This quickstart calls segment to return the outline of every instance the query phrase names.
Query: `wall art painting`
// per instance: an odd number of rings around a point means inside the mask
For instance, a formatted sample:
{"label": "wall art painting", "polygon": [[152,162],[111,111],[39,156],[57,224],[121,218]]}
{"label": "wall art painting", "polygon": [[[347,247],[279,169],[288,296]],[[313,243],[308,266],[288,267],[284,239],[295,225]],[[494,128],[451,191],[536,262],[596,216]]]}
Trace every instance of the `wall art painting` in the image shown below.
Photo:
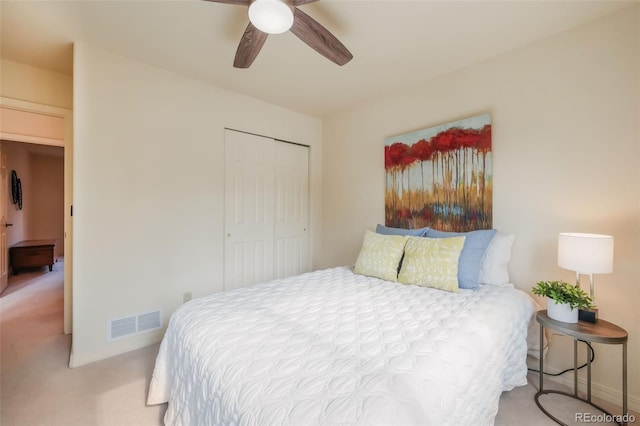
{"label": "wall art painting", "polygon": [[386,180],[385,203],[385,226],[408,228],[430,227],[439,230],[460,232],[492,228],[492,146],[490,113],[473,117],[385,139],[385,160]]}

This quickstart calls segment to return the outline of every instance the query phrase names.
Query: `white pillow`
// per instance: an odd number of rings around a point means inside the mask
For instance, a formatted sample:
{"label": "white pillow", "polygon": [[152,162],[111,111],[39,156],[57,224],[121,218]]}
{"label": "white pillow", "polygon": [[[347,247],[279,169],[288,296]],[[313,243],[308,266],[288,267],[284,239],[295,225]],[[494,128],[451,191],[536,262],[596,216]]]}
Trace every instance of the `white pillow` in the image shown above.
{"label": "white pillow", "polygon": [[482,265],[480,271],[480,283],[485,284],[499,286],[510,286],[509,280],[508,267],[511,256],[511,248],[516,236],[510,233],[506,233],[498,231],[494,236],[488,246],[482,261]]}

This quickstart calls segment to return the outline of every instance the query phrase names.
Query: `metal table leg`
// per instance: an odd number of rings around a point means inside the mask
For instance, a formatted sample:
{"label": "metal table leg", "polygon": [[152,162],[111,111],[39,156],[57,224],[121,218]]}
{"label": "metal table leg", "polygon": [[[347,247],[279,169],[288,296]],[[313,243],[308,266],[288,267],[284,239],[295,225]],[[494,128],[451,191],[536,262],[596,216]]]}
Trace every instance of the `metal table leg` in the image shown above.
{"label": "metal table leg", "polygon": [[590,349],[589,345],[587,345],[587,401],[591,402],[591,362]]}
{"label": "metal table leg", "polygon": [[623,419],[622,424],[625,426],[627,425],[627,413],[628,415],[627,406],[627,342],[624,342],[623,345],[623,387],[622,391],[623,401],[623,411],[622,409]]}
{"label": "metal table leg", "polygon": [[543,335],[544,337],[544,328],[542,324],[540,326],[540,346],[539,350],[540,358],[539,362],[540,366],[539,371],[540,371],[539,376],[539,392],[543,392],[543,373],[544,369],[543,368],[544,342]]}
{"label": "metal table leg", "polygon": [[577,339],[573,338],[574,348],[574,396],[578,397],[578,379],[577,358]]}

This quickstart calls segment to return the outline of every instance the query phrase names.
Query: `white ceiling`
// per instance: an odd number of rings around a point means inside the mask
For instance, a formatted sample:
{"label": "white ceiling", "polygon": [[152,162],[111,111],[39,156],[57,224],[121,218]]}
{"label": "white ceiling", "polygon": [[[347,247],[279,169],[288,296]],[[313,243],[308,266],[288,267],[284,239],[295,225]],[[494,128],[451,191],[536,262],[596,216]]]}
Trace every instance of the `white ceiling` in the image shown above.
{"label": "white ceiling", "polygon": [[4,58],[65,73],[72,74],[72,42],[79,41],[224,88],[319,117],[378,98],[387,97],[438,76],[500,54],[631,5],[636,1],[582,1],[578,0],[510,1],[420,1],[324,0],[300,7],[341,40],[354,55],[354,59],[343,67],[339,67],[318,54],[290,33],[271,35],[253,65],[245,70],[232,68],[236,47],[248,22],[246,7],[195,0],[142,0],[62,1],[0,0],[1,53]]}

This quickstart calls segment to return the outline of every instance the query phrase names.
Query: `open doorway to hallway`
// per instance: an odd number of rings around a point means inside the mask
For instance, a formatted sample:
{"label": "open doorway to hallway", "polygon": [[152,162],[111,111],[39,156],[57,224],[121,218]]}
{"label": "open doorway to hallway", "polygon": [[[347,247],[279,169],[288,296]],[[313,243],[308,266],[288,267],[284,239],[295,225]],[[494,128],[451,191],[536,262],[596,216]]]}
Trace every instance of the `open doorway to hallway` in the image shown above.
{"label": "open doorway to hallway", "polygon": [[[7,183],[9,187],[6,193],[6,199],[2,200],[6,205],[6,247],[22,246],[19,250],[14,248],[13,256],[7,256],[9,263],[9,285],[0,295],[3,299],[7,293],[16,292],[11,287],[24,287],[32,276],[54,271],[63,275],[64,238],[64,148],[60,147],[2,140],[2,151],[6,158],[6,170],[9,175],[19,179],[21,191],[20,202],[16,201],[15,190],[12,191],[11,178]],[[64,301],[64,288],[59,286],[60,299]],[[42,256],[49,258],[45,263],[38,262]],[[62,309],[60,318],[56,318],[56,322],[65,318]],[[42,247],[38,243],[47,242],[48,247]]]}
{"label": "open doorway to hallway", "polygon": [[[64,286],[64,334],[72,334],[72,263],[73,257],[72,238],[73,158],[73,120],[71,109],[51,106],[47,103],[38,103],[0,96],[0,110],[2,117],[0,121],[0,148],[9,142],[21,143],[30,150],[38,150],[33,154],[37,157],[58,156],[58,161],[63,161],[64,173],[64,185],[63,230],[58,239],[57,255],[65,257]],[[4,288],[7,283],[8,250],[4,249],[0,258],[0,288]],[[5,248],[9,245],[7,240],[9,227],[0,226],[0,246]],[[0,156],[3,160],[1,170],[7,171],[7,154],[0,152]],[[11,222],[6,220],[7,213],[3,211],[1,226]],[[24,200],[27,204],[29,195],[23,191]],[[3,195],[2,199],[5,206],[7,197]],[[46,207],[34,210],[35,211],[46,210]],[[36,81],[31,83],[39,87]],[[8,173],[0,173],[1,177]],[[7,172],[11,175],[11,168]]]}
{"label": "open doorway to hallway", "polygon": [[22,241],[33,240],[57,240],[54,252],[54,258],[64,256],[64,148],[60,147],[10,141],[2,141],[3,149],[6,156],[7,172],[16,175],[21,184],[22,200],[21,204],[13,202],[10,187],[8,193],[7,222],[13,225],[7,228],[7,245],[10,247]]}

